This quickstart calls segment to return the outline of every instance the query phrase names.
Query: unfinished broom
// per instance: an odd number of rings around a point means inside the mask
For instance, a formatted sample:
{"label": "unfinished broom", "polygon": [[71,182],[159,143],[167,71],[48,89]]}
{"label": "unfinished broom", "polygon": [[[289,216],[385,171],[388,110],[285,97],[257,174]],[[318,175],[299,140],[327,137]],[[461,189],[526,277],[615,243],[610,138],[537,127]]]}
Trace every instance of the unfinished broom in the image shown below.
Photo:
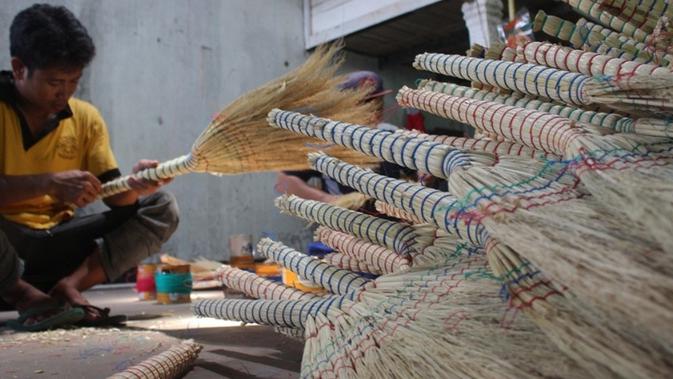
{"label": "unfinished broom", "polygon": [[[420,219],[414,215],[400,209],[393,207],[386,203],[379,201],[375,201],[375,207],[377,211],[388,216],[394,217],[406,222],[414,224],[423,223]],[[440,140],[436,142],[441,142]]]}
{"label": "unfinished broom", "polygon": [[[505,310],[496,294],[498,286],[486,267],[486,261],[479,255],[468,256],[447,254],[445,265],[420,271],[384,276],[369,284],[351,286],[348,296],[319,302],[265,302],[205,301],[195,305],[195,311],[203,316],[263,321],[272,324],[294,322],[305,325],[307,339],[302,365],[302,377],[354,377],[373,378],[413,376],[421,370],[425,377],[437,378],[471,376],[528,377],[546,376],[553,372],[558,375],[581,375],[581,371],[549,345],[533,325],[519,318],[505,328],[492,321],[503,317]],[[279,243],[270,242],[265,248],[268,254],[286,254],[285,259],[300,254]],[[334,287],[339,280],[317,269],[306,272],[327,287]],[[427,350],[415,348],[418,343],[431,347],[433,354],[425,354]],[[551,358],[557,365],[547,364]],[[530,348],[537,345],[540,350]]]}
{"label": "unfinished broom", "polygon": [[170,379],[182,377],[183,374],[192,367],[203,347],[189,339],[180,344],[176,345],[165,351],[125,370],[107,378],[110,379]]}
{"label": "unfinished broom", "polygon": [[673,115],[673,74],[653,76],[637,75],[622,77],[592,77],[537,65],[484,60],[453,55],[425,53],[417,56],[414,63],[415,68],[469,80],[481,81],[494,85],[515,90],[530,95],[539,96],[577,106],[585,106],[593,104],[605,105],[615,109],[636,112],[656,112],[665,115]]}
{"label": "unfinished broom", "polygon": [[[161,180],[192,172],[205,172],[218,175],[284,169],[305,169],[305,153],[316,150],[311,145],[315,140],[298,137],[289,133],[281,133],[268,127],[265,118],[270,109],[281,105],[293,109],[308,109],[312,112],[364,123],[368,123],[374,110],[373,105],[361,101],[367,96],[367,90],[343,91],[338,88],[345,78],[334,75],[340,63],[336,58],[340,46],[318,48],[304,64],[287,74],[241,96],[221,111],[195,141],[189,154],[163,163],[153,169],[144,170],[133,176],[150,180]],[[128,182],[130,175],[106,183],[103,188],[102,197],[110,196],[130,189]],[[334,154],[364,163],[363,157],[339,148]]]}
{"label": "unfinished broom", "polygon": [[[594,288],[598,287],[611,292],[626,282],[626,277],[633,275],[646,277],[646,279],[631,277],[633,281],[628,286],[632,289],[617,290],[618,296],[622,296],[626,293],[641,293],[637,288],[648,282],[653,270],[660,269],[652,262],[642,262],[642,257],[631,257],[634,251],[642,250],[644,246],[650,245],[647,241],[643,241],[639,236],[645,234],[642,230],[628,232],[623,230],[616,231],[623,228],[618,223],[610,221],[608,225],[596,224],[596,211],[590,211],[587,215],[577,210],[584,209],[581,202],[570,208],[569,201],[577,197],[564,187],[555,187],[556,185],[547,181],[540,182],[536,187],[529,177],[537,175],[535,169],[528,172],[524,169],[519,175],[529,180],[522,180],[518,187],[512,185],[512,178],[494,176],[482,171],[477,171],[474,176],[469,176],[478,183],[483,183],[484,178],[491,177],[501,184],[495,186],[491,185],[476,191],[471,190],[472,196],[478,196],[488,187],[488,192],[495,191],[499,188],[514,195],[518,193],[531,195],[531,189],[540,188],[551,185],[556,190],[546,194],[542,191],[538,198],[546,201],[536,204],[561,213],[568,212],[567,219],[577,220],[578,224],[583,226],[564,237],[559,235],[579,227],[568,225],[563,221],[563,216],[556,220],[552,219],[548,220],[544,216],[545,212],[536,212],[528,214],[530,207],[535,207],[537,196],[519,198],[515,204],[502,204],[508,213],[515,209],[520,210],[507,217],[507,223],[497,222],[498,217],[489,218],[499,212],[495,209],[489,209],[490,205],[484,204],[481,208],[487,210],[484,218],[479,218],[484,222],[493,222],[490,227],[499,229],[503,234],[505,240],[512,238],[512,242],[516,243],[518,248],[525,252],[525,256],[533,256],[539,261],[546,261],[543,266],[551,264],[556,277],[560,277],[562,282],[566,283],[577,280],[573,287],[579,288],[587,298],[591,298],[611,313],[623,313],[620,317],[630,319],[634,316],[630,314],[625,315],[620,307],[614,308],[615,303],[605,303],[606,298],[595,299],[601,296],[596,293]],[[376,153],[383,144],[389,143],[384,139],[398,136],[386,135],[384,131],[365,131],[363,127],[359,127],[308,116],[303,116],[292,112],[272,111],[269,118],[275,125],[311,135],[336,143],[340,142],[347,146],[369,153]],[[418,195],[429,189],[408,190],[402,191],[410,183],[403,183],[395,184],[389,183],[386,188],[395,188],[394,192],[401,192],[402,198],[409,197],[425,204],[425,210],[416,209],[415,214],[429,222],[433,221],[446,230],[461,226],[456,224],[443,221],[451,219],[449,210],[460,213],[461,205],[457,208],[453,206],[448,194],[442,194],[422,196]],[[607,265],[620,271],[619,267],[629,267],[629,272],[616,273],[611,282],[610,286],[600,285],[594,283],[578,284],[586,280],[591,281],[598,278],[607,279],[602,264],[593,268],[598,275],[586,275],[585,270],[596,263],[605,260],[611,261],[615,259],[624,261]],[[583,254],[574,258],[583,261],[580,266],[572,263],[564,269],[560,266],[556,267],[557,263],[553,257],[566,255],[570,252],[597,253],[604,251],[609,244],[614,251],[622,251],[618,254],[612,251],[610,256],[588,259]],[[521,243],[520,235],[535,235],[536,243],[550,247],[559,246],[558,250],[550,256],[535,248],[529,243]],[[388,195],[383,199],[378,195],[378,199],[389,202],[395,200],[395,206],[405,208],[414,203],[410,200],[403,200],[398,204],[399,197]],[[451,233],[468,238],[473,238],[481,235],[478,229],[472,231],[451,230]],[[416,159],[432,162],[432,158],[427,155],[427,148],[423,151],[417,149]],[[660,302],[659,305],[649,304],[660,311],[664,318],[671,315]],[[398,145],[397,154],[405,155],[404,149],[407,145],[414,149],[414,144],[407,141],[402,145]],[[367,182],[377,187],[383,185],[387,181],[382,178],[375,181],[372,179]],[[624,302],[637,301],[650,302],[645,299],[632,299],[630,295],[623,298]],[[536,218],[540,216],[544,217],[532,226],[526,218]],[[481,200],[490,199],[497,200],[498,196],[484,195]],[[397,162],[403,162],[399,156],[385,158]],[[478,245],[484,243],[483,236],[472,242]],[[525,161],[524,165],[527,170],[531,167],[531,162]],[[596,245],[590,248],[586,245],[579,246],[588,242]],[[612,213],[606,209],[601,208],[599,212]],[[435,210],[446,210],[441,214],[435,214]],[[621,219],[622,215],[615,215],[615,221]],[[641,314],[640,317],[649,318],[649,314]],[[364,191],[374,197],[374,189],[370,192]],[[537,233],[546,228],[550,228],[547,232]],[[538,231],[527,231],[531,226]],[[604,240],[605,235],[610,235],[610,239]],[[470,221],[471,228],[475,227],[474,222]],[[633,267],[641,267],[633,272]],[[472,215],[472,212],[465,212],[466,215]],[[568,275],[574,272],[571,280]],[[412,168],[406,160],[407,167]],[[374,136],[372,132],[381,134]],[[632,246],[625,249],[626,244]],[[582,235],[579,241],[577,235]],[[542,238],[547,242],[541,243]],[[356,189],[365,190],[357,186]],[[582,270],[576,271],[579,266]],[[569,245],[561,247],[564,243]],[[359,184],[350,182],[354,185]],[[554,205],[557,201],[561,202]]]}
{"label": "unfinished broom", "polygon": [[384,247],[360,240],[353,236],[324,227],[319,227],[315,233],[315,238],[321,242],[345,255],[365,264],[372,269],[368,272],[386,274],[406,270],[410,268],[411,262],[407,259],[392,251]]}

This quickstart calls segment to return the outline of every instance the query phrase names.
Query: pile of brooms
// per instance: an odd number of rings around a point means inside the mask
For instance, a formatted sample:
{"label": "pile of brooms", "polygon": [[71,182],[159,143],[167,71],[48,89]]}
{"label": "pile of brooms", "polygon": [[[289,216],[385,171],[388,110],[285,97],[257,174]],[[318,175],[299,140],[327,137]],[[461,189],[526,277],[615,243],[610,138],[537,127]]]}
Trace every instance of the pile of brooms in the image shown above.
{"label": "pile of brooms", "polygon": [[[324,260],[312,258],[270,239],[260,241],[257,251],[328,290],[328,295],[307,294],[226,266],[220,271],[223,282],[259,300],[207,300],[193,306],[197,315],[273,325],[286,334],[303,335],[306,344],[302,365],[302,377],[433,377],[538,377],[665,378],[673,374],[673,146],[671,120],[673,113],[673,77],[665,62],[664,34],[642,37],[662,26],[658,18],[668,10],[656,1],[567,1],[603,27],[565,37],[584,51],[537,41],[517,48],[515,59],[498,60],[474,57],[428,53],[416,56],[414,68],[478,83],[478,89],[425,80],[416,89],[402,88],[397,97],[399,103],[473,126],[478,138],[453,138],[377,130],[341,119],[315,116],[312,111],[273,109],[267,116],[271,127],[320,140],[447,180],[448,193],[390,178],[322,153],[309,153],[310,167],[377,201],[378,211],[396,217],[398,221],[285,195],[275,202],[282,211],[320,225],[315,237],[338,251]],[[619,45],[631,54],[605,55],[589,47],[598,44]],[[631,45],[649,47],[648,63]],[[559,32],[571,30],[558,23]]]}

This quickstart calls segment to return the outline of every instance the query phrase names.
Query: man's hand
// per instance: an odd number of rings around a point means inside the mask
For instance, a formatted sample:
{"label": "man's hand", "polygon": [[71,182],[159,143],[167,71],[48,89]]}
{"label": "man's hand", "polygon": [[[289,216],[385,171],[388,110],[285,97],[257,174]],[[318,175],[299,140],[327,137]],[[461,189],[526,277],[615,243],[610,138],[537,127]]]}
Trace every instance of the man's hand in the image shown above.
{"label": "man's hand", "polygon": [[[173,179],[167,179],[156,182],[156,181],[149,180],[132,177],[130,178],[128,183],[132,190],[136,192],[140,196],[146,196],[151,194],[155,192],[163,185],[170,183]],[[155,160],[149,160],[143,159],[134,165],[132,171],[134,174],[145,169],[154,168],[160,163]]]}
{"label": "man's hand", "polygon": [[77,170],[71,170],[62,172],[55,173],[48,176],[48,194],[54,197],[64,203],[71,203],[78,207],[83,207],[96,200],[101,191],[101,183],[94,175],[89,172]]}

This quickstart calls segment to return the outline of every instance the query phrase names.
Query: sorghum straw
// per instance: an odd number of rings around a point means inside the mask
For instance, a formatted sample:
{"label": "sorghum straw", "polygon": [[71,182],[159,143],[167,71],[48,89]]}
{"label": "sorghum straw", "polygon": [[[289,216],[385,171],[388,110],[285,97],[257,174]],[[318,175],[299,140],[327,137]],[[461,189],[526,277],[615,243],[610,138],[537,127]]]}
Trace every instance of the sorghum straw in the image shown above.
{"label": "sorghum straw", "polygon": [[125,370],[107,378],[110,379],[170,379],[182,377],[182,375],[192,367],[203,347],[189,339],[179,344],[174,346],[163,352]]}
{"label": "sorghum straw", "polygon": [[503,88],[507,88],[530,95],[539,96],[577,106],[584,106],[598,104],[621,110],[643,112],[657,112],[667,116],[673,114],[673,74],[652,76],[640,75],[621,77],[594,77],[546,67],[545,66],[468,58],[456,55],[426,53],[415,56],[414,68],[469,80],[483,82]]}
{"label": "sorghum straw", "polygon": [[409,260],[390,250],[384,247],[367,242],[345,233],[340,232],[324,227],[319,227],[315,233],[315,238],[326,245],[369,266],[379,272],[386,274],[409,269],[411,264]]}
{"label": "sorghum straw", "polygon": [[[305,169],[305,154],[316,149],[310,146],[315,140],[298,137],[290,133],[281,133],[268,127],[265,116],[272,107],[283,105],[291,109],[310,109],[311,113],[322,114],[367,123],[371,118],[373,106],[362,101],[367,94],[367,90],[355,91],[342,91],[339,86],[345,78],[335,74],[340,62],[336,58],[340,46],[318,48],[304,64],[287,74],[241,96],[221,111],[195,141],[189,154],[160,164],[157,168],[144,170],[133,176],[154,180],[164,179],[193,172],[205,172],[215,174],[231,174],[282,169]],[[103,197],[110,196],[130,189],[128,182],[130,175],[107,183],[103,187]],[[346,150],[338,149],[334,154],[363,163],[361,155],[354,155]]]}
{"label": "sorghum straw", "polygon": [[[552,205],[544,203],[537,204],[546,207],[545,212],[536,212],[528,207],[534,206],[536,196],[526,198],[515,206],[517,211],[503,218],[506,222],[498,221],[499,217],[493,215],[499,212],[493,209],[486,212],[480,222],[491,223],[492,229],[499,229],[502,238],[516,244],[518,250],[528,257],[532,256],[544,261],[550,259],[546,263],[563,283],[568,283],[571,278],[578,281],[572,286],[581,291],[586,298],[591,298],[612,314],[621,314],[621,318],[633,319],[633,314],[624,315],[624,310],[612,301],[613,291],[625,302],[642,302],[647,303],[651,300],[636,296],[633,300],[629,294],[641,293],[638,288],[651,282],[652,266],[658,265],[643,256],[634,255],[633,251],[639,251],[652,245],[640,237],[644,232],[639,228],[627,231],[621,226],[622,215],[600,207],[592,201],[592,208],[586,208],[588,199],[583,202],[570,202],[578,197],[565,187],[555,187],[559,184],[542,181],[555,188],[556,194],[553,190],[548,195],[543,193],[546,186],[522,180],[521,192],[512,187],[512,178],[504,179],[493,175],[504,169],[511,172],[506,165],[489,173],[482,170],[475,171],[467,176],[481,188],[482,183],[487,185],[490,193],[501,186],[513,196],[517,193],[527,193],[532,189],[543,189],[539,198],[546,198]],[[405,145],[414,150],[415,143],[407,142],[403,145],[399,145],[395,155],[385,139],[400,138],[391,132],[366,130],[362,127],[293,113],[274,110],[270,114],[270,121],[277,126],[314,136],[374,155],[384,145],[388,146],[385,150],[389,155],[385,159],[414,169],[409,160],[401,160],[399,155],[406,156]],[[469,221],[467,230],[459,228],[466,221],[454,224],[440,221],[450,219],[450,213],[436,215],[435,210],[452,210],[450,194],[443,193],[425,198],[423,209],[407,209],[413,202],[406,200],[399,204],[394,196],[388,195],[384,198],[375,197],[388,202],[395,201],[395,206],[411,211],[428,221],[435,220],[444,228],[451,226],[459,229],[450,231],[455,235],[461,236],[479,245],[484,245],[484,237],[478,229],[469,231],[476,226],[474,222]],[[585,270],[601,261],[624,260],[620,263],[615,262],[606,266],[618,271],[629,266],[627,272],[615,272],[611,279],[607,278],[603,263],[593,268],[598,275],[587,275]],[[419,201],[421,191],[433,191],[425,188],[416,190],[402,191],[409,182],[396,185],[389,184],[387,188],[395,188],[395,192],[405,192],[404,198],[410,197]],[[579,265],[571,264],[562,270],[565,261],[554,261],[560,257],[573,255],[580,254],[573,257],[584,262]],[[537,169],[527,172],[532,162],[525,159],[522,164],[525,168],[520,175],[529,179],[534,176]],[[464,191],[470,191],[471,196],[478,196],[485,188],[474,191],[472,187],[454,182]],[[428,149],[424,149],[423,154],[416,149],[416,159],[429,161]],[[671,314],[660,304],[649,304],[665,316]],[[578,284],[586,280],[590,282],[594,280],[608,280],[612,285],[592,283]],[[496,179],[495,183],[503,183],[494,187],[483,180],[489,177]],[[612,293],[606,297],[596,292],[595,287]],[[608,255],[589,259],[585,253],[602,255],[610,251]],[[497,201],[498,196],[484,195],[480,198]],[[609,225],[602,225],[595,220],[606,218]],[[480,213],[490,208],[485,204],[478,207]],[[651,314],[645,312],[636,317],[650,318]],[[624,285],[627,281],[632,283],[622,290],[616,288]],[[555,200],[551,200],[556,196],[560,196],[560,203],[554,205]],[[429,204],[438,202],[450,202],[443,206]],[[531,240],[525,241],[527,236],[531,236],[536,242],[531,245]],[[546,247],[541,250],[535,247],[537,243]],[[386,180],[382,178],[376,186],[381,186]],[[636,306],[635,311],[642,312],[642,308]],[[547,232],[539,233],[546,228],[552,228]],[[633,308],[634,303],[630,303],[626,308]],[[459,175],[451,179],[455,180],[463,176]],[[514,204],[504,205],[507,209]],[[612,212],[614,216],[604,216]],[[655,324],[647,324],[648,329]],[[552,214],[559,217],[548,217]],[[655,329],[659,329],[664,326],[660,325]],[[526,201],[532,201],[528,206]],[[567,213],[567,219],[562,215]],[[470,172],[470,169],[461,172]],[[604,240],[606,235],[611,236]],[[576,271],[579,266],[582,270]],[[575,223],[566,220],[576,221]]]}
{"label": "sorghum straw", "polygon": [[301,377],[408,378],[421,373],[428,378],[465,377],[503,377],[507,378],[556,376],[571,377],[587,375],[549,343],[534,325],[524,318],[509,319],[506,306],[497,295],[499,286],[488,269],[483,255],[447,254],[441,265],[422,270],[382,276],[369,285],[353,288],[349,295],[311,302],[271,301],[206,300],[196,304],[194,309],[197,314],[204,316],[306,328],[306,342],[302,365]]}
{"label": "sorghum straw", "polygon": [[673,228],[673,221],[667,216],[673,213],[673,191],[664,189],[673,189],[673,166],[669,164],[673,157],[668,152],[673,148],[669,139],[621,134],[602,136],[591,135],[575,127],[570,120],[555,115],[488,102],[466,99],[425,91],[419,91],[403,88],[398,95],[398,100],[402,106],[410,106],[465,123],[482,130],[499,135],[503,138],[556,154],[562,154],[572,168],[595,197],[613,209],[624,209],[629,217],[648,231],[644,235],[651,233],[668,253],[673,252],[673,238],[670,233]]}

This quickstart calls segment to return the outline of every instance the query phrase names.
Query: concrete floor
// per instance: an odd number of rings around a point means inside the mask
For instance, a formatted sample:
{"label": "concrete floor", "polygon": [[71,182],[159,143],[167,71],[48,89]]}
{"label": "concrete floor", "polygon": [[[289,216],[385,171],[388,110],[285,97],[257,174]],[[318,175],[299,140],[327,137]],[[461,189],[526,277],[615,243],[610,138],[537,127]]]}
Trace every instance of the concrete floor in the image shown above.
{"label": "concrete floor", "polygon": [[[139,301],[132,287],[127,286],[107,287],[103,286],[86,292],[85,296],[95,305],[112,308],[111,314],[126,314],[129,318],[126,328],[86,328],[57,330],[39,333],[19,333],[0,328],[0,378],[103,378],[122,370],[164,350],[183,339],[192,339],[204,346],[195,367],[183,377],[188,378],[298,378],[303,347],[302,342],[274,333],[271,328],[254,325],[243,326],[237,322],[197,318],[192,315],[190,304],[159,305],[153,302]],[[224,297],[220,290],[192,292],[192,300]],[[0,312],[0,322],[17,317],[16,312]]]}

